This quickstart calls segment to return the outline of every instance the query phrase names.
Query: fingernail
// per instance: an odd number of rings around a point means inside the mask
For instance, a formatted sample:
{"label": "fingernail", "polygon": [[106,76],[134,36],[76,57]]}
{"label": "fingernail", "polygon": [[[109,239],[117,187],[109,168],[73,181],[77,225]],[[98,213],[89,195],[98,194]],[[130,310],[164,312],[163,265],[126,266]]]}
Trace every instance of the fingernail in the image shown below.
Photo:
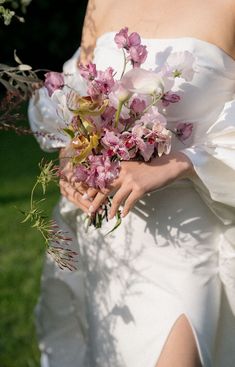
{"label": "fingernail", "polygon": [[88,213],[92,214],[94,212],[94,208],[93,205],[91,205],[88,210]]}
{"label": "fingernail", "polygon": [[82,199],[86,200],[89,199],[89,195],[85,192],[82,196]]}

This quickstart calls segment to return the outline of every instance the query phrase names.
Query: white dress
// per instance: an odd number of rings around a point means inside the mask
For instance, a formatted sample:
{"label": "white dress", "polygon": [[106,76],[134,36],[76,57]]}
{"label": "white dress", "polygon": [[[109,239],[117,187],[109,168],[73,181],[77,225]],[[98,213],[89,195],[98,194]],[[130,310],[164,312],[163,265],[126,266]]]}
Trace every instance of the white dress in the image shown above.
{"label": "white dress", "polygon": [[[194,334],[203,367],[235,367],[235,102],[234,98],[235,84],[235,61],[220,48],[210,43],[190,37],[172,39],[143,39],[149,53],[143,68],[156,69],[171,51],[190,50],[196,58],[197,71],[190,83],[179,79],[175,89],[184,92],[181,101],[168,107],[167,116],[170,127],[179,121],[194,123],[193,136],[184,145],[178,141],[174,142],[173,149],[183,151],[192,161],[198,176],[194,181],[181,180],[145,196],[114,233],[107,237],[102,234],[108,230],[98,231],[92,229],[86,234],[83,223],[84,214],[63,197],[53,213],[61,227],[69,231],[73,237],[73,245],[80,253],[79,270],[74,272],[60,270],[50,258],[46,259],[42,279],[41,296],[36,310],[38,331],[42,355],[41,362],[43,367],[155,367],[165,341],[177,319],[183,314],[188,318]],[[55,125],[59,122],[54,109],[48,101],[45,90],[41,89],[37,98],[31,100],[29,108],[29,118],[33,129],[54,131],[59,135]],[[118,50],[113,42],[114,32],[107,32],[97,40],[94,59],[98,69],[104,69],[110,65],[119,72],[122,68],[122,51]],[[64,70],[75,75],[78,83],[80,79],[76,66],[77,52],[72,59],[65,64]],[[39,141],[44,150],[57,149],[62,143],[41,137]]]}

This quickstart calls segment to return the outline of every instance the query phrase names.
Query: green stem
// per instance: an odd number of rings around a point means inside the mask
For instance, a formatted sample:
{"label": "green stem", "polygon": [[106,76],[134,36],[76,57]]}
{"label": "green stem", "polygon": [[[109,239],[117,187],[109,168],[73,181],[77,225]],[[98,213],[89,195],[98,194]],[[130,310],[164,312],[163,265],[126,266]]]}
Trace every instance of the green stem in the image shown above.
{"label": "green stem", "polygon": [[119,127],[118,126],[119,119],[122,107],[124,103],[124,101],[119,101],[118,108],[115,115],[115,128]]}
{"label": "green stem", "polygon": [[32,189],[31,194],[30,205],[32,211],[33,208],[33,199],[35,190],[39,182],[37,181],[39,180],[37,180]]}

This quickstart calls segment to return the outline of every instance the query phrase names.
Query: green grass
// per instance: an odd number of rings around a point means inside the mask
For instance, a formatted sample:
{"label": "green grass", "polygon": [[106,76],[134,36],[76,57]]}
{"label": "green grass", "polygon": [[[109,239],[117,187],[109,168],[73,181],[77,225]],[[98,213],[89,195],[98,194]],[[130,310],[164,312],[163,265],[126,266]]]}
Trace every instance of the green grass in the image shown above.
{"label": "green grass", "polygon": [[[21,224],[22,216],[16,208],[27,209],[29,205],[29,195],[38,171],[38,163],[44,155],[50,159],[55,156],[41,152],[37,143],[32,136],[19,136],[14,133],[0,131],[0,367],[39,367],[39,354],[34,324],[34,308],[40,291],[40,275],[42,267],[44,251],[44,245],[40,235],[27,224]],[[47,196],[46,210],[49,214],[58,197],[58,189],[52,185]]]}

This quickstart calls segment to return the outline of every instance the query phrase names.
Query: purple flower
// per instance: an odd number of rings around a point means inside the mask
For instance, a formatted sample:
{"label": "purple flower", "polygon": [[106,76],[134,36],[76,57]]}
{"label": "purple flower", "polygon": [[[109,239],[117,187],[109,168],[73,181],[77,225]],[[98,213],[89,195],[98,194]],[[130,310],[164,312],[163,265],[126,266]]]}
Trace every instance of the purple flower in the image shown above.
{"label": "purple flower", "polygon": [[134,98],[131,103],[130,108],[133,112],[137,114],[141,114],[144,110],[146,107],[146,102],[143,100],[138,99],[140,98]]}
{"label": "purple flower", "polygon": [[101,98],[100,97],[100,95],[105,94],[105,95],[109,94],[115,83],[113,76],[113,70],[110,66],[104,71],[98,71],[95,79],[93,79],[89,82],[88,87],[88,95],[93,99]]}
{"label": "purple flower", "polygon": [[147,53],[146,46],[142,45],[139,45],[135,46],[131,46],[129,52],[130,53],[129,58],[131,62],[133,67],[140,67],[141,64],[144,63],[147,57]]}
{"label": "purple flower", "polygon": [[100,89],[104,94],[108,94],[111,90],[115,83],[113,76],[113,74],[114,70],[110,67],[109,67],[104,71],[98,71],[97,75],[96,82],[99,83]]}
{"label": "purple flower", "polygon": [[89,167],[87,168],[81,165],[78,166],[75,171],[76,179],[83,182],[87,183],[89,187],[99,188],[101,189],[107,187],[114,179],[118,177],[120,169],[120,162],[118,161],[112,162],[108,156],[104,154],[105,155],[89,156],[88,159]]}
{"label": "purple flower", "polygon": [[190,137],[192,133],[193,128],[193,124],[191,123],[186,123],[180,122],[182,123],[178,123],[176,127],[176,134],[179,139],[183,141],[184,141]]}
{"label": "purple flower", "polygon": [[136,46],[140,45],[141,41],[139,34],[135,32],[131,33],[129,37],[128,34],[128,29],[127,27],[124,27],[115,35],[114,39],[116,43],[119,48],[124,48],[127,50],[129,50],[131,46]]}
{"label": "purple flower", "polygon": [[62,73],[54,72],[49,72],[45,74],[45,80],[44,85],[48,91],[49,96],[51,96],[55,90],[62,89],[64,85],[64,78]]}
{"label": "purple flower", "polygon": [[171,103],[175,103],[179,102],[181,98],[178,94],[174,93],[173,93],[169,91],[170,92],[166,92],[163,96],[161,100],[164,107],[170,106],[168,105]]}
{"label": "purple flower", "polygon": [[128,150],[124,143],[121,139],[119,134],[116,133],[116,134],[112,131],[105,130],[105,134],[101,140],[101,141],[103,145],[107,150],[107,152],[109,156],[113,156],[117,155],[120,159],[127,160],[131,159],[130,158],[128,152]]}
{"label": "purple flower", "polygon": [[91,62],[84,66],[85,65],[81,64],[79,65],[80,75],[81,73],[82,77],[88,81],[94,80],[96,78],[97,74],[96,65]]}

